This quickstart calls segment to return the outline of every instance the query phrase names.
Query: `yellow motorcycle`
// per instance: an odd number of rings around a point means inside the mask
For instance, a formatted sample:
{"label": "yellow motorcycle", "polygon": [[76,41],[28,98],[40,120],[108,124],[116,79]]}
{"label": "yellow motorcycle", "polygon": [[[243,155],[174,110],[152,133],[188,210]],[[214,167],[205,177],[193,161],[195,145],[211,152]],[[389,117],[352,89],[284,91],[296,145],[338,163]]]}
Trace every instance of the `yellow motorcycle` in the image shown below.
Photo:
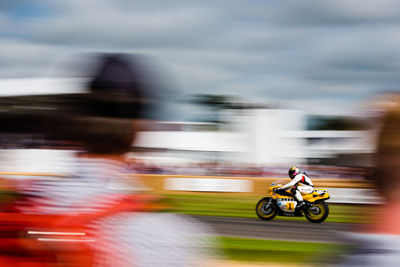
{"label": "yellow motorcycle", "polygon": [[300,217],[305,216],[307,220],[313,223],[321,223],[328,217],[329,213],[328,203],[324,202],[330,198],[328,191],[324,189],[317,188],[316,187],[312,193],[302,195],[306,205],[304,209],[296,210],[297,202],[292,195],[286,190],[273,190],[282,186],[279,181],[271,184],[268,190],[270,197],[265,197],[258,201],[256,208],[256,212],[259,218],[263,220],[271,220],[276,216]]}

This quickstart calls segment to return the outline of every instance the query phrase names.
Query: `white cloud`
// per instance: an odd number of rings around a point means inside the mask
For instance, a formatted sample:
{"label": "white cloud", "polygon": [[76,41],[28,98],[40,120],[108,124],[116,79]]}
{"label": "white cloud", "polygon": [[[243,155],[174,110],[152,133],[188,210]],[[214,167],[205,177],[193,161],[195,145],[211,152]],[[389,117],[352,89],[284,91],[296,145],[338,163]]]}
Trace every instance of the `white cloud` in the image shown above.
{"label": "white cloud", "polygon": [[1,72],[0,76],[4,77],[33,76],[49,75],[52,71],[51,68],[57,58],[60,57],[65,50],[61,49],[56,46],[42,44],[38,44],[14,39],[2,39],[0,42],[0,66]]}
{"label": "white cloud", "polygon": [[93,8],[93,1],[90,5],[85,1],[69,1],[69,4],[64,13],[56,17],[47,17],[39,19],[35,18],[30,20],[27,24],[28,30],[38,41],[76,46],[89,46],[97,48],[119,48],[125,49],[135,47],[153,47],[185,44],[196,40],[201,42],[201,38],[197,38],[196,35],[203,30],[212,27],[212,23],[217,18],[213,11],[206,8],[180,8],[167,11],[162,9],[158,9],[143,13],[136,9],[124,10],[118,9],[115,5],[111,5],[109,1],[102,1],[96,2],[96,8]]}

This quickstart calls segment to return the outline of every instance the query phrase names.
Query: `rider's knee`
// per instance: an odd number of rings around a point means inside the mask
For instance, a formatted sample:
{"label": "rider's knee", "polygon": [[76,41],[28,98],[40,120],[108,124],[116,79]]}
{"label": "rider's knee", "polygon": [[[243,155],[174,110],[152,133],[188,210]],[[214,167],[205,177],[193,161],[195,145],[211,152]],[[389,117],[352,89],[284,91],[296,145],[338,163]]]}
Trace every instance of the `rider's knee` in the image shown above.
{"label": "rider's knee", "polygon": [[294,196],[296,194],[297,188],[295,187],[291,187],[290,191]]}

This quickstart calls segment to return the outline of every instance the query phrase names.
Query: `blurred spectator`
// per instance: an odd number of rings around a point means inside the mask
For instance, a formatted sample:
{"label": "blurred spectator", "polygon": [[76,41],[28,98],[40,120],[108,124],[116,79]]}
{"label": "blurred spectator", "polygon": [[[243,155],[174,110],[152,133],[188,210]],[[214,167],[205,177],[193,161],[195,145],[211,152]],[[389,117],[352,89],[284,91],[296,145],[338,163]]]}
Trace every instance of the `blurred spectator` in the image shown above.
{"label": "blurred spectator", "polygon": [[400,174],[399,170],[400,160],[400,98],[396,97],[391,100],[393,104],[383,118],[383,124],[378,141],[378,150],[376,156],[376,172],[370,176],[380,194],[387,202],[380,208],[378,213],[374,214],[370,221],[357,233],[350,234],[352,241],[356,246],[355,252],[347,258],[340,266],[400,266],[400,251],[399,247],[400,241],[400,227],[398,223],[400,216]]}
{"label": "blurred spectator", "polygon": [[[178,215],[152,212],[152,198],[138,193],[142,188],[139,181],[134,181],[126,175],[129,171],[124,161],[124,154],[129,151],[136,132],[144,115],[147,102],[144,98],[146,88],[135,71],[131,69],[126,57],[119,55],[105,55],[100,62],[100,66],[89,85],[90,93],[81,96],[80,105],[70,107],[71,113],[57,113],[52,115],[53,121],[62,120],[62,126],[56,125],[51,129],[44,127],[43,132],[80,148],[82,152],[77,163],[71,166],[75,171],[72,177],[25,183],[22,191],[30,200],[31,205],[20,205],[19,214],[31,214],[44,218],[49,215],[56,216],[55,226],[65,231],[73,227],[85,232],[85,236],[92,239],[83,239],[79,241],[94,241],[88,246],[81,246],[78,241],[68,242],[62,239],[53,243],[55,257],[43,263],[41,257],[37,258],[37,267],[42,263],[48,266],[184,266],[203,265],[206,258],[207,244],[203,241],[206,237],[207,229],[194,220]],[[33,221],[27,220],[22,229],[31,229]],[[48,237],[45,242],[52,242]],[[7,255],[3,260],[10,259]],[[39,132],[41,127],[36,125]],[[20,204],[27,202],[23,200]]]}

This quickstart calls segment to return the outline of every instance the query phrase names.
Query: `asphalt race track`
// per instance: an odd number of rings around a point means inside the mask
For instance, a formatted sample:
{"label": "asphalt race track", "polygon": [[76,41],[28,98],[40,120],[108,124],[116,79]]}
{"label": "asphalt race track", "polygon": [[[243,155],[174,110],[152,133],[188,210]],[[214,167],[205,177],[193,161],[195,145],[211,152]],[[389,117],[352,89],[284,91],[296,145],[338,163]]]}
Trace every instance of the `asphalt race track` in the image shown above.
{"label": "asphalt race track", "polygon": [[293,241],[319,242],[324,243],[346,243],[345,235],[347,234],[343,231],[350,231],[358,228],[356,224],[330,223],[325,222],[321,223],[310,223],[304,217],[304,221],[290,221],[280,220],[264,221],[257,218],[237,218],[229,217],[207,216],[192,216],[196,219],[212,227],[218,235],[237,237],[254,238],[274,240]]}

